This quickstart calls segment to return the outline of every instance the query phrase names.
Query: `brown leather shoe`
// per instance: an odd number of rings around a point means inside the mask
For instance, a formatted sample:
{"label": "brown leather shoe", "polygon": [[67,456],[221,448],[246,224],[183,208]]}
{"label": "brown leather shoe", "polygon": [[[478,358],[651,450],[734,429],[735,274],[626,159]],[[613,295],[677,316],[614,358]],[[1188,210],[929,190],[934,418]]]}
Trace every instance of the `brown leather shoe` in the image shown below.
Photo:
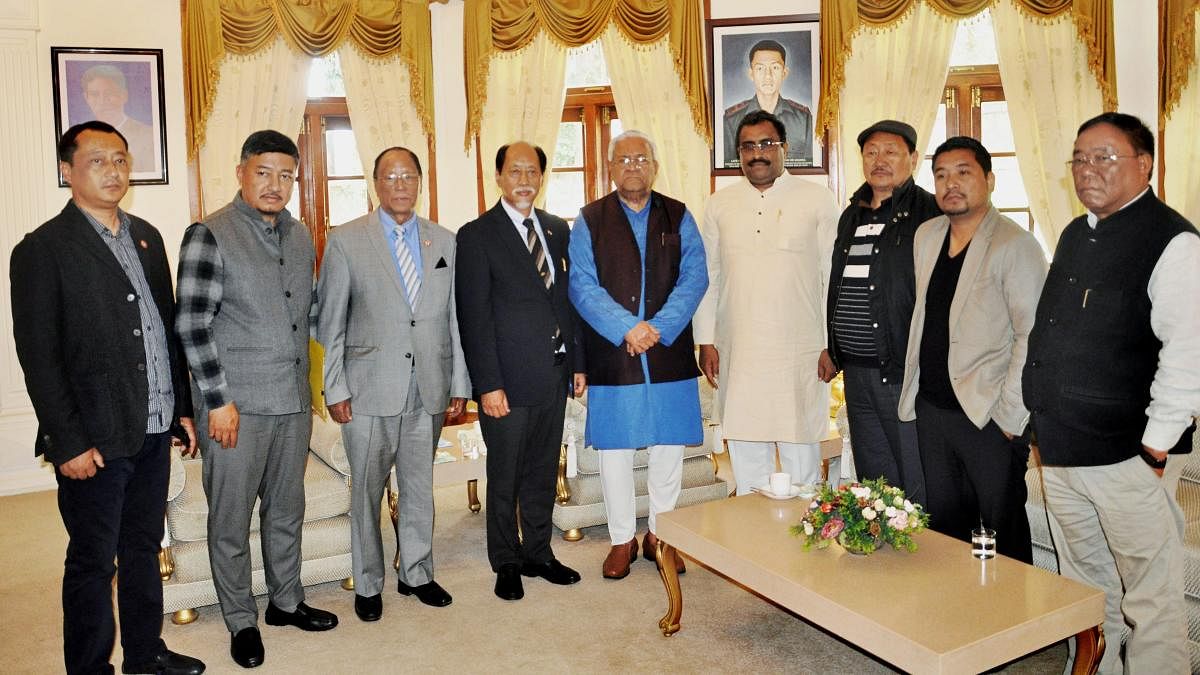
{"label": "brown leather shoe", "polygon": [[[658,539],[652,532],[647,532],[643,542],[643,557],[647,560],[656,562],[656,550]],[[676,554],[676,570],[678,574],[682,574],[686,572],[684,561],[677,551]]]}
{"label": "brown leather shoe", "polygon": [[603,564],[603,577],[610,579],[624,579],[630,572],[631,562],[637,558],[638,543],[636,537],[624,544],[613,545]]}

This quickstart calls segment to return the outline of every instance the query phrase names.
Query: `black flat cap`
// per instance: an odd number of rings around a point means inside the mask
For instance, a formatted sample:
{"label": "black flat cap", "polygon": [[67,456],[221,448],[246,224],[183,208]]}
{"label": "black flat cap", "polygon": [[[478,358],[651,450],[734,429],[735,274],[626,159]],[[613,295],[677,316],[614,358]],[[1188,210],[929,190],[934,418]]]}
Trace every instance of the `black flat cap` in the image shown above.
{"label": "black flat cap", "polygon": [[895,120],[881,120],[861,132],[857,137],[857,141],[861,149],[870,136],[877,132],[884,132],[894,134],[900,136],[905,139],[911,153],[916,149],[917,135],[915,130],[910,124]]}

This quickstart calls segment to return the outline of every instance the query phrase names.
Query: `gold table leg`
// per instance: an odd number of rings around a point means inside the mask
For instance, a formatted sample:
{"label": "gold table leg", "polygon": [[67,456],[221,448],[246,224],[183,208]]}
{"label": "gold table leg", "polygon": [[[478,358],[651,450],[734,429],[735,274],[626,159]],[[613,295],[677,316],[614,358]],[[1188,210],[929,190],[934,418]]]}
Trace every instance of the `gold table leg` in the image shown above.
{"label": "gold table leg", "polygon": [[1100,661],[1104,653],[1106,645],[1102,627],[1097,626],[1076,634],[1076,646],[1075,659],[1072,671],[1073,675],[1092,675],[1097,672]]}
{"label": "gold table leg", "polygon": [[469,510],[473,513],[479,513],[481,509],[481,505],[478,499],[478,483],[477,479],[470,479],[467,483],[467,494]]}
{"label": "gold table leg", "polygon": [[659,538],[656,547],[655,556],[659,571],[667,593],[668,605],[667,613],[660,619],[659,626],[664,636],[669,637],[677,632],[680,628],[680,620],[682,612],[682,598],[676,566],[677,551]]}

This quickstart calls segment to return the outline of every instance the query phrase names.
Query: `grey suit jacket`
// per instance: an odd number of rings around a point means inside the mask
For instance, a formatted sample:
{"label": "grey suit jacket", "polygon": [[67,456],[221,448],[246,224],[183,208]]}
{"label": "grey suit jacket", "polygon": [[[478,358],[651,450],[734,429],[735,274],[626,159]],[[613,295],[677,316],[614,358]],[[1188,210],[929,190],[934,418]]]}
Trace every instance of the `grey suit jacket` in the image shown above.
{"label": "grey suit jacket", "polygon": [[[948,368],[953,389],[966,415],[981,430],[992,419],[1005,432],[1021,434],[1030,415],[1022,400],[1021,379],[1027,351],[1027,341],[1047,271],[1046,257],[1033,235],[991,207],[969,244],[950,309]],[[925,316],[925,304],[930,278],[949,228],[949,217],[940,215],[919,226],[914,241],[916,296],[909,337],[904,378],[898,412],[902,420],[913,420],[920,376],[919,359]]]}
{"label": "grey suit jacket", "polygon": [[326,403],[337,403],[350,398],[354,413],[388,417],[403,412],[411,376],[415,373],[419,393],[427,414],[443,412],[450,396],[470,398],[471,389],[460,339],[454,293],[455,235],[431,221],[418,217],[423,276],[415,313],[410,310],[388,241],[383,233],[377,210],[330,231],[318,280],[319,313],[317,339],[325,350],[323,373]]}

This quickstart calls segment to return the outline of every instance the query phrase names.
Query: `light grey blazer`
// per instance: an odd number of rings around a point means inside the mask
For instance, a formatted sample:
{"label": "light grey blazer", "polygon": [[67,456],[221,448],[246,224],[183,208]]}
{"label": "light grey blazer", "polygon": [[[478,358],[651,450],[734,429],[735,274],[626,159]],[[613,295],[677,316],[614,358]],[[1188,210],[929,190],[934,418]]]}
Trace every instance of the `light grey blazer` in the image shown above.
{"label": "light grey blazer", "polygon": [[[1047,270],[1045,255],[1033,235],[991,207],[981,223],[968,247],[949,313],[949,338],[948,369],[954,393],[968,418],[981,430],[991,419],[1008,434],[1021,434],[1030,416],[1022,400],[1021,381],[1029,336]],[[898,413],[902,420],[913,420],[920,376],[920,348],[925,318],[925,306],[930,278],[949,228],[949,217],[942,215],[926,221],[917,230],[914,240],[916,293]]]}
{"label": "light grey blazer", "polygon": [[402,413],[413,373],[417,378],[418,392],[427,414],[443,413],[451,396],[469,398],[471,389],[459,334],[454,289],[455,235],[431,221],[418,217],[423,276],[415,313],[410,310],[391,248],[383,233],[378,210],[330,230],[317,284],[319,309],[317,339],[325,350],[323,372],[326,403],[337,403],[351,398],[354,414],[390,416]]}

